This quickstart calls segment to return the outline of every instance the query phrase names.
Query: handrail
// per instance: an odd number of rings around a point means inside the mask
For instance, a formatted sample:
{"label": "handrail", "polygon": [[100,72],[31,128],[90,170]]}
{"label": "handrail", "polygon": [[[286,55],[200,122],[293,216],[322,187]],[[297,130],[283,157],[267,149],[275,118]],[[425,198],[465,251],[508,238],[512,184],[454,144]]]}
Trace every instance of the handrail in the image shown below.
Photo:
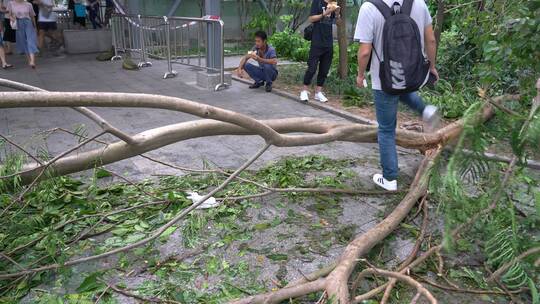
{"label": "handrail", "polygon": [[[195,17],[146,16],[116,13],[111,16],[111,27],[113,39],[114,54],[113,61],[121,58],[120,53],[132,52],[139,55],[140,60],[138,64],[139,68],[152,66],[151,62],[147,61],[147,58],[152,58],[166,60],[168,69],[163,78],[173,78],[178,74],[173,68],[173,64],[179,64],[196,67],[220,73],[220,83],[215,87],[216,91],[227,86],[224,75],[224,22],[220,19],[215,19]],[[202,64],[201,42],[206,40],[205,47],[208,48],[208,37],[202,39],[202,30],[203,26],[209,27],[219,26],[220,30],[221,61],[219,67],[212,67],[208,59]],[[192,31],[190,30],[193,26],[197,27],[196,47],[198,59],[198,64],[191,64]],[[184,51],[187,45],[187,56]]]}

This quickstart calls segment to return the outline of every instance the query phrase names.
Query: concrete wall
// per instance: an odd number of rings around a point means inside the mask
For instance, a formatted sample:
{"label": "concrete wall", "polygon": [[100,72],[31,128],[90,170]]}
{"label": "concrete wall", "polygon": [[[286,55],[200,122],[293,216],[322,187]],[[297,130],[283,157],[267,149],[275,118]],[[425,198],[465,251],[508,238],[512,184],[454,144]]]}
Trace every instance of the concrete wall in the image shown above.
{"label": "concrete wall", "polygon": [[64,30],[63,32],[66,52],[70,54],[93,53],[102,52],[110,50],[112,45],[112,34],[110,30]]}

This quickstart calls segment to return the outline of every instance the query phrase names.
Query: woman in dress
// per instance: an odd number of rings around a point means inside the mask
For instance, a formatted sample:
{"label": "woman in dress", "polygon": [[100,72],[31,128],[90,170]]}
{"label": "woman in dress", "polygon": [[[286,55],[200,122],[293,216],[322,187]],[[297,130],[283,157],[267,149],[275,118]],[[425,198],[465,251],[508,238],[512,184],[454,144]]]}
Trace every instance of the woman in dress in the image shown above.
{"label": "woman in dress", "polygon": [[8,9],[11,21],[16,21],[17,26],[16,35],[16,49],[18,53],[25,54],[27,55],[29,65],[35,70],[35,54],[38,53],[37,42],[37,37],[35,15],[32,4],[24,0],[15,0],[8,3]]}

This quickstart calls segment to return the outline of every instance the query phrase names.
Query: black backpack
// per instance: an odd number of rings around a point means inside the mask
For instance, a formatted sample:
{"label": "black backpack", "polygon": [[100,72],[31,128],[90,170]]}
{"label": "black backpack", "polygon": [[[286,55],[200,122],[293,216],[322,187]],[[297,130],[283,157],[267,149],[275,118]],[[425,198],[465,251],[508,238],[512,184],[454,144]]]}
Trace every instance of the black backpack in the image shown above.
{"label": "black backpack", "polygon": [[396,1],[391,9],[383,0],[367,0],[371,3],[376,6],[385,19],[383,31],[383,62],[374,47],[373,49],[380,63],[380,68],[379,75],[383,91],[393,95],[399,95],[416,91],[426,84],[429,78],[429,71],[430,64],[423,54],[421,38],[418,25],[410,16],[414,0],[403,0],[403,6]]}

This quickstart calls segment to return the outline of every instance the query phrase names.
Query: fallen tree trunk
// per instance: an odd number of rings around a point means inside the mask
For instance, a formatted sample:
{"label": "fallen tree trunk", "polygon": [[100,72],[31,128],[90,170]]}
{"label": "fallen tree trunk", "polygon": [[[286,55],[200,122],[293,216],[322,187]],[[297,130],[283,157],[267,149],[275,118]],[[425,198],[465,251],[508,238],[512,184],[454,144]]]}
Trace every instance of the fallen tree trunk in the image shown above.
{"label": "fallen tree trunk", "polygon": [[[179,111],[213,119],[186,122],[152,129],[132,136],[133,143],[119,141],[104,147],[62,158],[47,168],[42,177],[59,176],[82,171],[98,166],[112,163],[144,153],[181,141],[194,138],[221,135],[258,135],[276,146],[283,147],[315,145],[336,141],[361,142],[377,142],[377,126],[334,122],[311,118],[296,118],[269,120],[256,120],[242,114],[177,98],[143,94],[93,93],[67,93],[45,92],[18,93],[6,92],[0,94],[0,108],[37,107],[68,107],[81,106],[104,107],[143,107],[165,109]],[[425,150],[445,144],[459,133],[463,126],[463,121],[459,120],[436,132],[427,134],[398,129],[396,140],[397,144],[406,148]],[[39,175],[44,166],[35,163],[24,166],[21,176],[22,183],[29,183]],[[492,114],[491,107],[486,107],[484,117]],[[288,133],[309,133],[297,135],[283,135]]]}

